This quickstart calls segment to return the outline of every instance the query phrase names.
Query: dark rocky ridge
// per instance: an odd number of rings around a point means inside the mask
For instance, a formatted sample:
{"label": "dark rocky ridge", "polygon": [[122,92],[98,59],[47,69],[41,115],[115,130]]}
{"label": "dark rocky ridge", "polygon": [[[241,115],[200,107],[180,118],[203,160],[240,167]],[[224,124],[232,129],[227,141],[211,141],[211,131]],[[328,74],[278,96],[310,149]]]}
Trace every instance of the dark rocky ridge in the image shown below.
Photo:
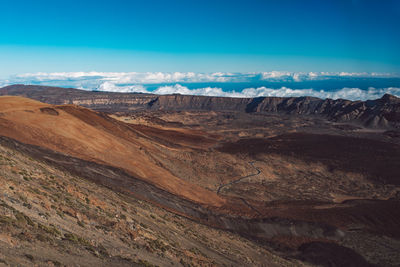
{"label": "dark rocky ridge", "polygon": [[196,110],[215,111],[229,111],[253,113],[280,113],[298,115],[320,115],[337,122],[356,122],[372,128],[400,128],[400,98],[387,94],[380,99],[363,101],[353,101],[341,99],[336,100],[311,97],[273,97],[239,98],[216,97],[184,95],[158,95],[134,93],[93,92],[69,88],[63,88],[27,85],[12,85],[0,89],[0,95],[16,95],[30,98],[52,104],[72,104],[81,105],[93,109],[108,112],[128,112],[139,110],[192,111]]}

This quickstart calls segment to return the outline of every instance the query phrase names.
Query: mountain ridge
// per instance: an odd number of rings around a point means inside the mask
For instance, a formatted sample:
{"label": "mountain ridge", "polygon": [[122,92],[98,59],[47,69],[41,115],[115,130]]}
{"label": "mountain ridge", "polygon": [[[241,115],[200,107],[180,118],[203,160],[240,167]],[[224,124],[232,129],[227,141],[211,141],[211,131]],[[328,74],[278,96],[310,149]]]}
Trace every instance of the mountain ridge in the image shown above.
{"label": "mountain ridge", "polygon": [[298,97],[272,97],[236,98],[172,94],[174,95],[160,95],[137,93],[123,93],[88,91],[70,88],[65,88],[29,85],[10,85],[0,89],[0,95],[16,95],[31,98],[46,103],[59,105],[66,104],[74,104],[105,112],[130,112],[141,110],[186,111],[229,111],[251,113],[281,113],[293,115],[313,115],[322,116],[334,122],[352,122],[372,128],[400,128],[400,98],[387,94],[378,99],[362,101],[354,101],[343,99],[322,99],[308,96]]}

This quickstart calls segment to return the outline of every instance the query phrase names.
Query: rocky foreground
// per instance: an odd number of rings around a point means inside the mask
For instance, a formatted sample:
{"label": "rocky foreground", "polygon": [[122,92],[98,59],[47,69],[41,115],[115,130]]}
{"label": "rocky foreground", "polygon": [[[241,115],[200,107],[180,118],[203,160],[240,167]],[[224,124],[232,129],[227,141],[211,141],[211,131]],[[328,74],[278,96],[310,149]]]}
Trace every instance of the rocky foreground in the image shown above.
{"label": "rocky foreground", "polygon": [[[41,98],[45,103],[22,97],[0,95],[0,182],[2,190],[0,216],[0,262],[6,265],[79,265],[210,266],[397,266],[400,253],[400,135],[397,127],[399,99],[388,95],[379,100],[360,102],[306,98],[275,98],[241,99],[183,96],[163,96],[90,92],[71,89],[17,85],[0,89],[1,93]],[[370,117],[377,117],[378,123],[368,123]],[[353,114],[346,117],[337,114]]]}

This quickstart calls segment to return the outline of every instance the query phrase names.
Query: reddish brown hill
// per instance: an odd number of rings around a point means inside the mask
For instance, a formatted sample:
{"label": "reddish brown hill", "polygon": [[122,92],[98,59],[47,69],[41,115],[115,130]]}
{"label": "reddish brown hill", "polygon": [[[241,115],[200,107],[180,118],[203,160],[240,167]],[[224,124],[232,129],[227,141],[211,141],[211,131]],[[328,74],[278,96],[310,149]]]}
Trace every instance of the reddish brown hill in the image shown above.
{"label": "reddish brown hill", "polygon": [[149,134],[148,129],[144,134],[128,125],[88,109],[71,105],[63,106],[55,106],[20,97],[2,96],[0,100],[0,134],[17,140],[24,143],[36,145],[78,158],[120,168],[137,177],[152,183],[159,187],[172,193],[195,202],[211,206],[221,206],[225,201],[216,194],[180,179],[158,165],[148,156],[148,152],[156,152],[156,144],[151,136],[154,132]]}

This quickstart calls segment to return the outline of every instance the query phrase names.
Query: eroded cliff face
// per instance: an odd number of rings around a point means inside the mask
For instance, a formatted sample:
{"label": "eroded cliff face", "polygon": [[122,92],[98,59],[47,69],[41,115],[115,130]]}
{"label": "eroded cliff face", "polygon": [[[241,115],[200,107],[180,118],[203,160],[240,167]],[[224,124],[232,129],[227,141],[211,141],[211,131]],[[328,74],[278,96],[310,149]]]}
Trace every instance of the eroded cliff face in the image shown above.
{"label": "eroded cliff face", "polygon": [[156,110],[196,110],[219,111],[245,111],[247,106],[252,102],[253,98],[235,98],[215,97],[203,96],[181,95],[162,95],[156,97],[153,101],[148,104],[148,108]]}
{"label": "eroded cliff face", "polygon": [[182,95],[157,95],[134,93],[124,93],[92,92],[74,89],[38,86],[12,85],[0,89],[0,95],[18,95],[27,97],[51,104],[72,104],[81,105],[92,109],[110,112],[128,112],[138,110],[152,110],[175,111],[195,110],[212,111],[228,111],[254,113],[280,113],[298,115],[316,115],[323,116],[333,121],[340,122],[352,122],[359,123],[371,128],[400,128],[400,99],[391,95],[386,95],[379,99],[364,101],[353,101],[341,99],[335,100],[310,97],[293,97],[289,98],[275,97],[236,98]]}
{"label": "eroded cliff face", "polygon": [[112,108],[117,105],[120,106],[125,106],[128,110],[133,109],[140,108],[147,105],[152,99],[151,97],[138,97],[132,96],[128,98],[127,97],[123,98],[118,98],[114,99],[110,97],[105,97],[97,96],[99,97],[89,98],[73,99],[65,100],[63,104],[71,104],[84,106],[86,107]]}
{"label": "eroded cliff face", "polygon": [[394,96],[388,94],[379,99],[364,101],[352,101],[341,99],[336,100],[328,99],[322,99],[310,97],[286,98],[263,98],[258,100],[259,102],[248,112],[280,112],[288,114],[322,115],[334,121],[341,122],[353,121],[358,122],[370,127],[398,127],[400,124],[400,99]]}
{"label": "eroded cliff face", "polygon": [[158,96],[146,94],[116,93],[101,92],[87,91],[70,88],[63,88],[42,86],[26,85],[12,85],[0,89],[0,95],[10,95],[26,97],[50,104],[60,105],[71,104],[79,105],[97,110],[110,111],[118,111],[125,112],[133,110],[146,108],[149,102],[153,101]]}

